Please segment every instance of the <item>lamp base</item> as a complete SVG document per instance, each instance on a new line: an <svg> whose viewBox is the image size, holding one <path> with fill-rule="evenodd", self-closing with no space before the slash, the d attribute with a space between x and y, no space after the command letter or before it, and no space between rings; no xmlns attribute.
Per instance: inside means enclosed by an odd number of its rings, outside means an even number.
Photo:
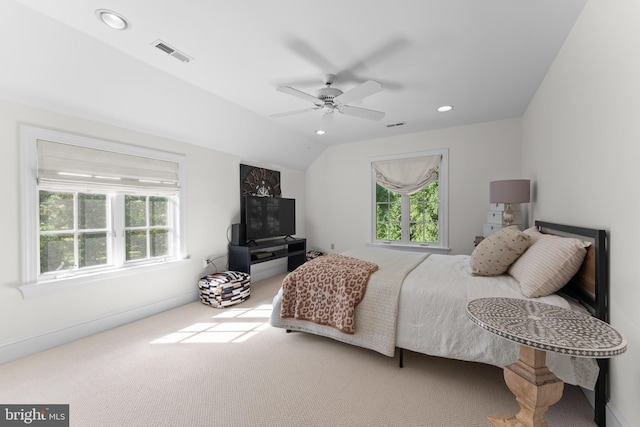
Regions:
<svg viewBox="0 0 640 427"><path fill-rule="evenodd" d="M514 215L512 210L511 203L505 203L505 209L503 212L502 217L503 225L505 226L509 226L513 225L514 219Z"/></svg>

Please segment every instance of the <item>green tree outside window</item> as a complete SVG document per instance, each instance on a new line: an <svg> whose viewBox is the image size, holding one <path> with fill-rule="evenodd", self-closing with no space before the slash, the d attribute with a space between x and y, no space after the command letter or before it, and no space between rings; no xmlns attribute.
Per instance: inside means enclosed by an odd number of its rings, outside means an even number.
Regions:
<svg viewBox="0 0 640 427"><path fill-rule="evenodd" d="M439 241L439 192L438 179L421 190L409 196L404 196L386 189L376 183L376 239L387 241L402 241L403 221L403 204L408 204L409 225L408 236L410 242L421 243L433 243Z"/></svg>

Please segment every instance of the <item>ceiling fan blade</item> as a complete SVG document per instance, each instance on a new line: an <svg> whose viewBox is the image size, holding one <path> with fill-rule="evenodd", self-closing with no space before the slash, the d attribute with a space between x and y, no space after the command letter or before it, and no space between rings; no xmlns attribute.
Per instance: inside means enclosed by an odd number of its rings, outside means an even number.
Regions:
<svg viewBox="0 0 640 427"><path fill-rule="evenodd" d="M349 81L358 81L357 76L359 71L363 71L371 68L381 62L388 61L393 55L397 55L400 51L406 48L409 44L408 40L404 37L396 36L373 50L356 59L350 63L340 68L340 72L336 73L337 78L341 83Z"/></svg>
<svg viewBox="0 0 640 427"><path fill-rule="evenodd" d="M314 104L320 106L323 104L323 101L314 96L298 90L288 86L283 86L275 89L280 92L294 96L309 102L315 103Z"/></svg>
<svg viewBox="0 0 640 427"><path fill-rule="evenodd" d="M306 112L317 110L320 108L318 107L313 107L311 108L310 108L299 110L292 111L279 113L273 114L269 117L276 118L285 117L287 116L294 115Z"/></svg>
<svg viewBox="0 0 640 427"><path fill-rule="evenodd" d="M375 121L381 120L385 115L385 113L379 111L350 106L344 106L340 107L339 111L344 114L357 117Z"/></svg>
<svg viewBox="0 0 640 427"><path fill-rule="evenodd" d="M313 65L321 72L335 74L335 83L343 85L346 84L355 84L363 80L361 73L368 71L374 65L386 61L403 50L408 47L409 43L406 38L400 36L396 36L369 52L360 57L353 59L350 63L335 64L332 62L318 50L307 42L301 39L290 37L284 40L285 45L293 52ZM316 78L306 77L296 80L294 85L310 85L316 82ZM402 85L392 81L381 81L385 88L395 90L402 88ZM294 81L289 80L286 84L293 84Z"/></svg>
<svg viewBox="0 0 640 427"><path fill-rule="evenodd" d="M348 104L381 91L383 89L381 84L373 80L369 80L352 89L334 98L334 102L343 105Z"/></svg>
<svg viewBox="0 0 640 427"><path fill-rule="evenodd" d="M339 68L316 49L304 40L295 38L291 38L284 42L291 50L314 65L320 70L324 70L324 72L334 72Z"/></svg>

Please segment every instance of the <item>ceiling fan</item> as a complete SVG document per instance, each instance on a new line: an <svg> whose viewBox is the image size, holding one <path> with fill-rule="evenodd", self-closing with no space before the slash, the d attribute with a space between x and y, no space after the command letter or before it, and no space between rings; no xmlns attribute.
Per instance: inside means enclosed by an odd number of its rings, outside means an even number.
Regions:
<svg viewBox="0 0 640 427"><path fill-rule="evenodd" d="M320 110L323 115L323 121L332 120L335 111L347 115L375 121L380 120L385 116L384 112L357 107L352 106L347 104L357 101L381 91L383 88L381 84L373 80L369 80L345 92L332 86L335 76L334 74L326 74L321 77L325 87L318 89L315 96L309 94L288 86L277 87L277 91L294 96L314 104L314 107L282 113L274 114L271 117L277 118L311 111Z"/></svg>

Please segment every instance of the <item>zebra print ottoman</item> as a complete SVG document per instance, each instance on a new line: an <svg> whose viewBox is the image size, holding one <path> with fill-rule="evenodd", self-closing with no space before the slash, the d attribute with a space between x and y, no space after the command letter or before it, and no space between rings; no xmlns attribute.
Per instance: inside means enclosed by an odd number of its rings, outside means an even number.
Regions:
<svg viewBox="0 0 640 427"><path fill-rule="evenodd" d="M237 271L226 271L224 272L211 274L201 278L198 283L199 291L199 298L202 303L217 308L223 308L243 302L250 297L250 275L246 273Z"/></svg>

